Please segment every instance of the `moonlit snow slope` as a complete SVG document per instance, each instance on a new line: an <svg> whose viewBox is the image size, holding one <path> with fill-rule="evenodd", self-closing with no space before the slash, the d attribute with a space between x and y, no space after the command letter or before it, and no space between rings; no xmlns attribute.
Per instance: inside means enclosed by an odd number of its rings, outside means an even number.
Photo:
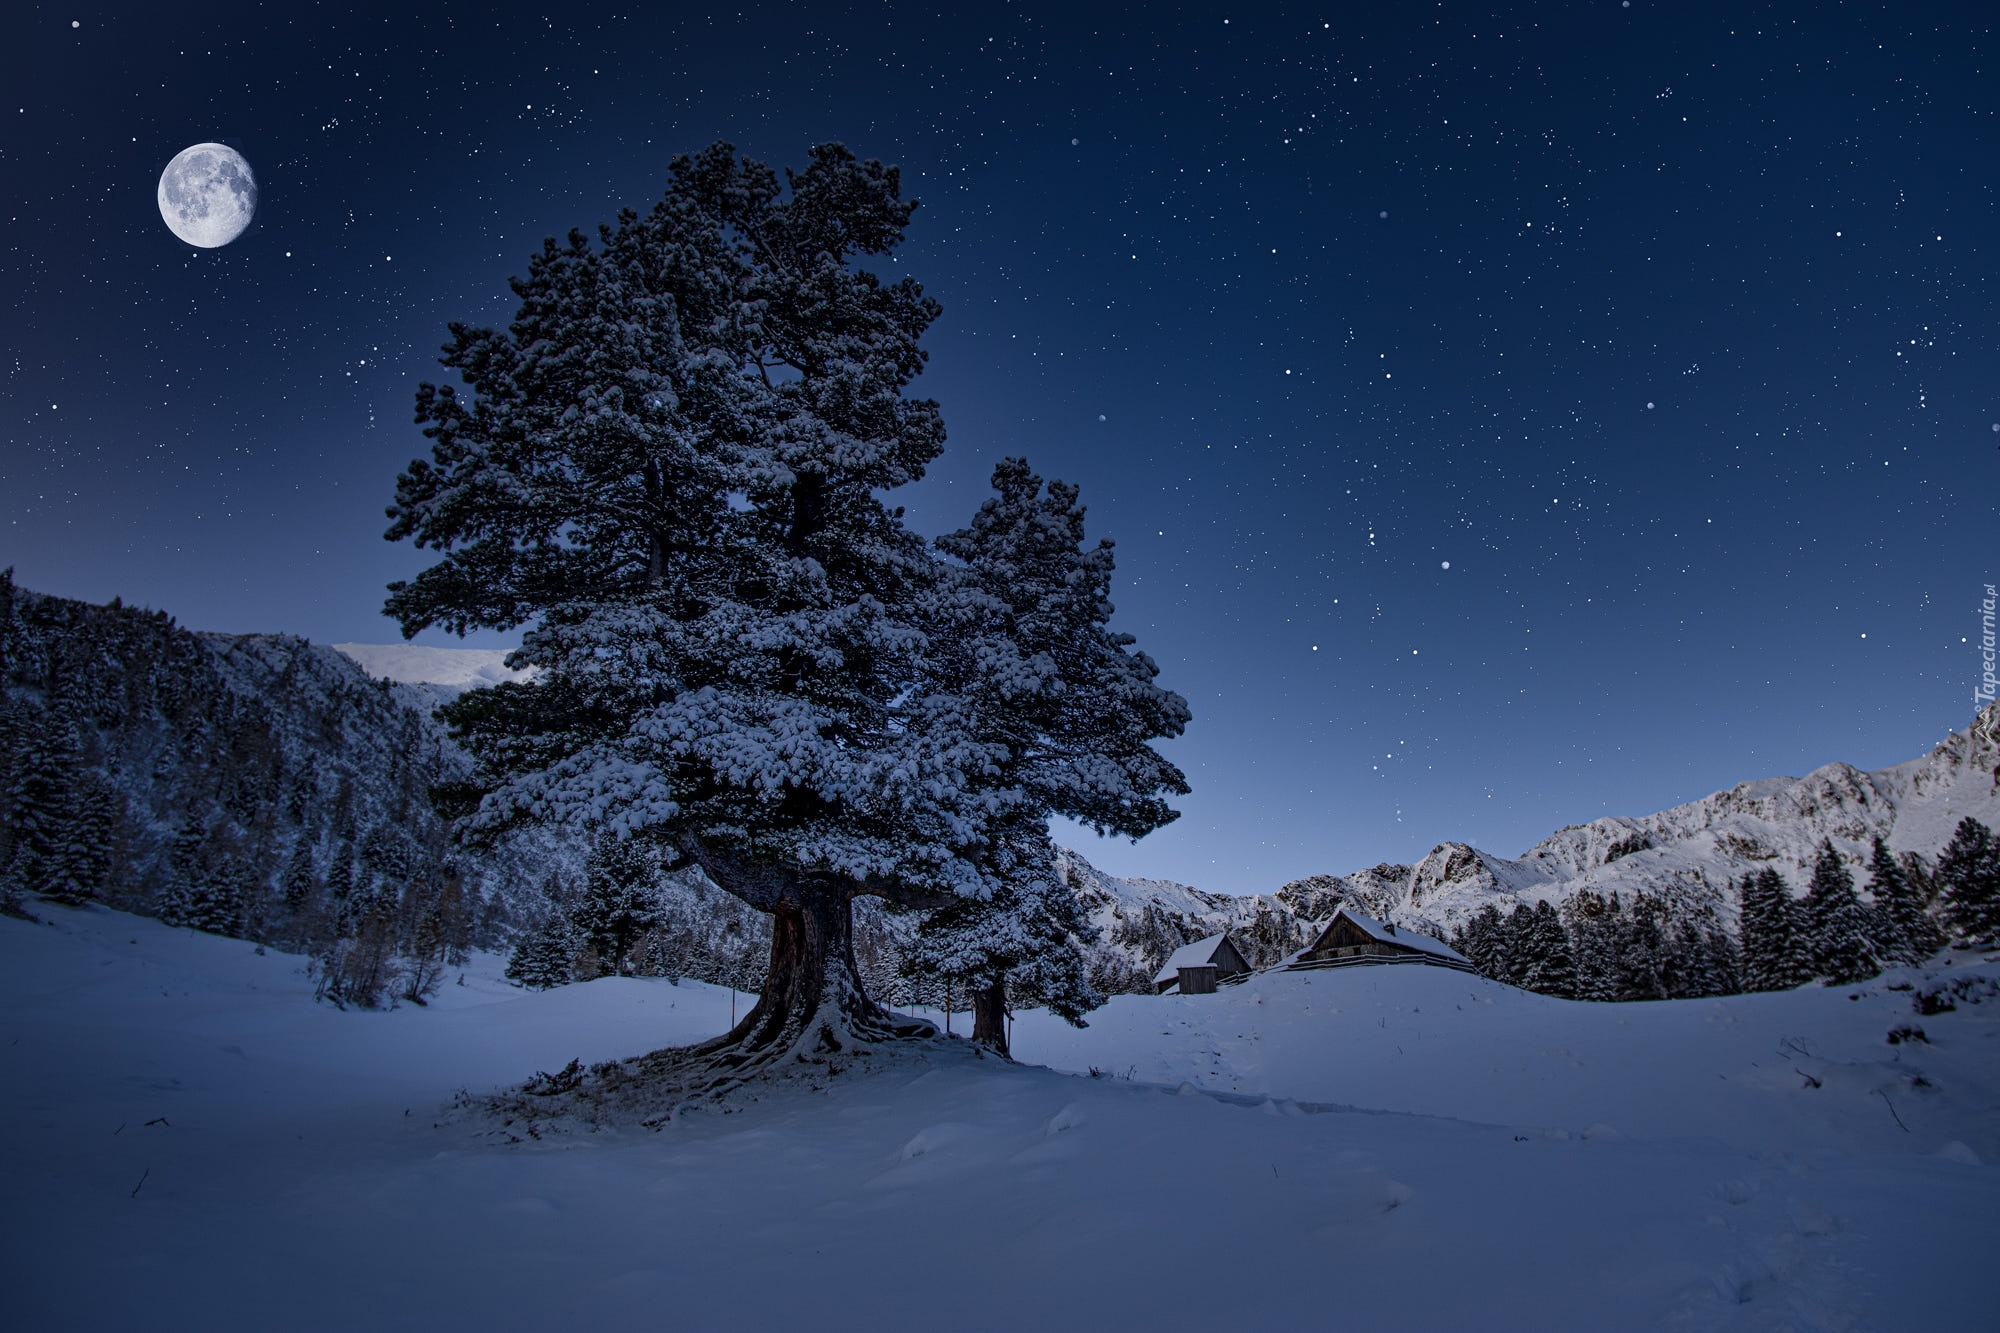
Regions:
<svg viewBox="0 0 2000 1333"><path fill-rule="evenodd" d="M1994 968L1969 958L1936 972L1968 991L1956 1011L1918 1018L1897 974L1860 988L1622 1006L1571 1004L1420 966L1266 976L1214 996L1117 999L1083 1033L1025 1014L1015 1032L1022 1056L1086 1071L1080 1076L980 1059L958 1042L924 1043L813 1093L785 1089L652 1131L624 1128L498 1145L440 1107L453 1091L700 1037L727 1024L729 994L690 983L606 980L530 995L503 985L486 957L428 1007L346 1015L313 1003L298 959L116 913L35 905L48 925L0 919L0 1026L10 1094L0 1102L8 1324L24 1328L268 1329L625 1327L1091 1329L1202 1325L1397 1328L1934 1328L1979 1326L1991 1312L1986 1264L1999 1237L2000 1103L2000 998L1973 1004ZM1930 1043L1886 1045L1887 1029L1920 1024Z"/></svg>

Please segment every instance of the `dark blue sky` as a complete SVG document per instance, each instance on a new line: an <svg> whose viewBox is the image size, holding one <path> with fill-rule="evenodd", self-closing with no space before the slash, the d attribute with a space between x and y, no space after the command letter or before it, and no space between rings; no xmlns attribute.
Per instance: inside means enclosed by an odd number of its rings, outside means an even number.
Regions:
<svg viewBox="0 0 2000 1333"><path fill-rule="evenodd" d="M1420 854L1449 837L1511 855L1561 824L1652 810L1757 776L1908 758L1971 716L1977 596L2000 572L1996 539L2000 101L1990 5L1219 6L634 6L412 4L26 7L0 56L5 362L0 368L0 558L28 588L164 607L192 627L386 642L382 585L419 567L418 553L380 539L395 474L423 448L409 406L451 318L503 323L513 309L505 283L543 236L652 202L672 156L722 138L777 164L828 138L898 165L922 206L899 264L945 303L920 389L942 402L948 454L906 503L926 533L963 523L1005 453L1082 485L1095 530L1120 542L1119 617L1195 709L1176 754L1196 787L1181 822L1137 845L1080 843L1103 866L1238 891ZM234 145L259 174L258 221L226 249L195 252L162 225L153 188L175 151L206 139Z"/></svg>

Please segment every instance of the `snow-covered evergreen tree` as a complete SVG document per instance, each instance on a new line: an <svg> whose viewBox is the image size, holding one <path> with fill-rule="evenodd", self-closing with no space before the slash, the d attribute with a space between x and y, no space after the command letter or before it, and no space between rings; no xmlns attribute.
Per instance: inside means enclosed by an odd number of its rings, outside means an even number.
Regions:
<svg viewBox="0 0 2000 1333"><path fill-rule="evenodd" d="M1918 902L1927 910L1932 908L1937 897L1937 886L1933 867L1922 854L1914 850L1906 850L1895 859Z"/></svg>
<svg viewBox="0 0 2000 1333"><path fill-rule="evenodd" d="M1530 914L1524 937L1525 961L1520 985L1543 994L1572 998L1576 992L1576 968L1573 950L1556 909L1547 899L1537 902Z"/></svg>
<svg viewBox="0 0 2000 1333"><path fill-rule="evenodd" d="M62 879L61 850L67 841L64 825L76 772L76 742L73 719L63 715L39 716L29 707L10 709L6 729L11 751L9 781L4 800L7 861L0 868L18 891L44 893L52 875Z"/></svg>
<svg viewBox="0 0 2000 1333"><path fill-rule="evenodd" d="M313 849L308 839L300 837L296 842L280 879L280 893L287 909L295 919L301 919L316 906L320 888L314 864Z"/></svg>
<svg viewBox="0 0 2000 1333"><path fill-rule="evenodd" d="M1586 889L1575 894L1562 905L1561 914L1572 944L1576 969L1576 998L1586 1000L1605 1001L1619 998L1619 937L1622 925L1622 915L1616 895L1601 895Z"/></svg>
<svg viewBox="0 0 2000 1333"><path fill-rule="evenodd" d="M595 958L599 975L624 975L632 971L634 949L659 920L656 898L662 852L646 840L599 837L586 864L583 889L568 914L579 943Z"/></svg>
<svg viewBox="0 0 2000 1333"><path fill-rule="evenodd" d="M660 837L723 888L775 917L771 962L758 1006L710 1054L823 1053L904 1029L867 1000L851 959L852 898L863 893L926 908L996 892L1000 842L1017 831L988 783L992 753L920 713L940 566L882 497L919 477L943 445L937 405L903 395L925 358L918 341L939 309L912 280L884 281L860 266L898 245L912 210L895 171L826 144L786 178L722 145L674 164L665 198L648 214L544 247L514 286L522 306L507 330L455 328L444 360L472 389L422 387L417 403L433 452L401 475L388 535L440 551L438 563L390 591L389 610L406 629L528 626L516 662L540 669L534 682L469 693L446 711L492 786L470 827L484 833L527 819Z"/></svg>
<svg viewBox="0 0 2000 1333"><path fill-rule="evenodd" d="M169 925L207 930L227 923L222 920L231 904L216 901L216 891L220 886L213 881L208 851L211 838L210 830L188 819L172 836L166 864L166 881L161 889L156 906L160 919Z"/></svg>
<svg viewBox="0 0 2000 1333"><path fill-rule="evenodd" d="M1890 852L1884 840L1878 835L1873 841L1870 869L1870 889L1878 915L1885 963L1909 965L1920 964L1939 948L1943 940L1926 911L1923 900L1905 868Z"/></svg>
<svg viewBox="0 0 2000 1333"><path fill-rule="evenodd" d="M2000 939L2000 844L1989 827L1969 815L1960 820L1944 850L1938 854L1937 869L1931 873L1937 884L1937 910L1953 938L1976 946Z"/></svg>
<svg viewBox="0 0 2000 1333"><path fill-rule="evenodd" d="M1068 886L1056 875L1046 834L1031 829L996 868L997 887L986 899L960 898L931 914L922 924L903 955L903 974L916 980L920 992L942 984L970 998L974 1016L972 1040L1007 1054L1006 1016L1011 1002L1043 1007L1081 1027L1084 1014L1103 1000L1090 981L1086 948L1098 935Z"/></svg>
<svg viewBox="0 0 2000 1333"><path fill-rule="evenodd" d="M1670 945L1662 921L1661 903L1653 896L1642 892L1634 896L1628 908L1614 912L1615 965L1614 998L1623 1002L1669 998ZM1613 898L1614 908L1621 907Z"/></svg>
<svg viewBox="0 0 2000 1333"><path fill-rule="evenodd" d="M73 767L65 779L55 820L46 830L47 839L44 854L36 866L31 887L46 897L73 906L101 897L112 875L124 810L120 796L98 772L80 765Z"/></svg>
<svg viewBox="0 0 2000 1333"><path fill-rule="evenodd" d="M1491 980L1507 982L1508 973L1505 963L1504 921L1497 907L1489 902L1472 914L1451 938L1451 945L1470 961L1479 974Z"/></svg>
<svg viewBox="0 0 2000 1333"><path fill-rule="evenodd" d="M1103 832L1139 837L1176 817L1164 795L1188 790L1180 772L1152 748L1152 741L1181 733L1189 715L1185 701L1154 683L1158 668L1123 635L1109 630L1113 545L1107 538L1089 546L1078 488L1056 480L1045 485L1022 458L1008 458L992 474L994 491L966 528L939 538L936 545L956 562L939 581L932 597L922 683L910 704L911 726L942 753L975 753L973 789L992 809L998 835L988 846L992 892L962 898L925 921L905 965L962 984L974 998L974 1040L1004 1051L1006 995L1010 982L1073 1023L1101 999L1087 981L1084 950L1096 937L1065 881L1056 872L1046 821L1058 813Z"/></svg>
<svg viewBox="0 0 2000 1333"><path fill-rule="evenodd" d="M1740 920L1743 984L1750 992L1788 989L1802 983L1811 975L1805 963L1805 950L1795 931L1796 914L1789 890L1774 868L1767 867L1744 879L1740 891Z"/></svg>
<svg viewBox="0 0 2000 1333"><path fill-rule="evenodd" d="M566 920L553 913L520 936L504 972L506 977L532 989L545 989L570 983L574 978L573 967L576 950L574 933Z"/></svg>
<svg viewBox="0 0 2000 1333"><path fill-rule="evenodd" d="M1829 840L1824 840L1815 860L1804 908L1808 958L1812 974L1834 984L1849 984L1877 975L1882 969L1882 949L1877 941L1875 916L1858 899L1851 871Z"/></svg>

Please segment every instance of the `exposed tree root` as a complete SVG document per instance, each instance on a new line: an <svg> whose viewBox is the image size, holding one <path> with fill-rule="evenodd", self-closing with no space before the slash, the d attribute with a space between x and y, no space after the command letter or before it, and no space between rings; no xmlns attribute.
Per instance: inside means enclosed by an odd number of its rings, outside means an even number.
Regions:
<svg viewBox="0 0 2000 1333"><path fill-rule="evenodd" d="M587 1068L577 1061L554 1073L540 1073L518 1087L459 1102L460 1113L488 1122L487 1136L507 1143L542 1138L553 1133L593 1132L620 1127L663 1128L685 1111L704 1110L725 1114L784 1089L819 1091L845 1075L850 1076L914 1052L960 1050L969 1043L942 1036L931 1023L881 1014L874 1022L820 1021L804 1025L790 1043L754 1048L731 1040L737 1033L699 1046L667 1049Z"/></svg>
<svg viewBox="0 0 2000 1333"><path fill-rule="evenodd" d="M758 1002L730 1032L697 1046L667 1049L586 1069L578 1062L482 1100L483 1109L499 1119L499 1131L514 1139L517 1125L534 1138L556 1121L589 1128L635 1123L659 1128L685 1107L723 1108L739 1094L754 1098L782 1084L821 1086L887 1048L939 1039L936 1027L924 1020L891 1014L866 998L851 949L851 885L791 877L774 903L771 966Z"/></svg>

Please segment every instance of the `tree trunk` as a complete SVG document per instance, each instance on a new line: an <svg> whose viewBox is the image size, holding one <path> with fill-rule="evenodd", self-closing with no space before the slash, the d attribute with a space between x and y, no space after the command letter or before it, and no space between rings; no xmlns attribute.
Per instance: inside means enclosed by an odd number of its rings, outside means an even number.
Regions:
<svg viewBox="0 0 2000 1333"><path fill-rule="evenodd" d="M821 877L798 877L772 907L773 929L770 965L757 1003L731 1032L700 1049L736 1065L790 1052L807 1061L848 1051L858 1043L932 1034L934 1028L920 1020L898 1018L874 1004L864 992L852 947L852 887Z"/></svg>
<svg viewBox="0 0 2000 1333"><path fill-rule="evenodd" d="M974 1019L971 1040L1003 1056L1009 1055L1006 1027L1006 989L1004 979L971 991Z"/></svg>

